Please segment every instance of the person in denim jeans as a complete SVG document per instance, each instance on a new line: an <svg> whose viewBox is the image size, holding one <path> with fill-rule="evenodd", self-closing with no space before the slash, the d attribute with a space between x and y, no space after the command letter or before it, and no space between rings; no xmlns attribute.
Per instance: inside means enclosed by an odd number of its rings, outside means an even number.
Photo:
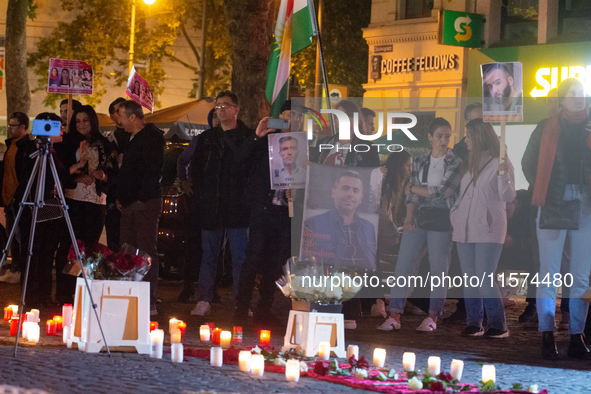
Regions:
<svg viewBox="0 0 591 394"><path fill-rule="evenodd" d="M439 208L447 214L457 198L462 160L448 148L451 135L451 126L448 121L442 118L436 118L429 124L428 137L432 145L432 151L417 158L413 163L413 169L410 181L404 189L407 196L407 211L397 264L394 276L407 278L413 274L414 266L418 263L417 258L426 244L428 249L431 273L435 275L447 274L451 258L452 238L451 227L444 231L437 231L421 228L417 223L415 213L421 208ZM404 309L407 297L412 290L410 284L404 287L392 286L390 302L390 316L378 329L388 331L400 328L400 316ZM432 290L428 316L416 330L421 331L435 331L438 316L442 313L447 291L446 287L440 286Z"/></svg>
<svg viewBox="0 0 591 394"><path fill-rule="evenodd" d="M580 359L591 359L591 354L585 343L583 335L589 304L580 298L589 290L589 278L591 267L591 197L589 191L589 177L591 173L591 138L586 125L589 121L585 105L585 91L581 82L573 78L562 81L557 91L558 101L561 111L557 114L540 122L532 134L522 160L523 171L529 183L534 186L532 204L539 207L536 225L539 246L540 268L536 295L539 329L542 333L542 358L555 360L559 358L554 336L555 324L556 288L562 284L570 285L570 343L567 356ZM560 275L561 261L567 233L570 239L571 254L570 271L564 276ZM579 200L581 204L564 202Z"/></svg>
<svg viewBox="0 0 591 394"><path fill-rule="evenodd" d="M468 161L464 163L463 174L460 187L460 196L451 210L450 218L453 229L453 239L456 243L463 274L469 279L464 288L467 327L462 332L463 336L484 336L492 338L503 338L509 336L500 292L495 280L491 286L490 281L474 286L470 278L476 277L480 279L495 273L507 233L507 222L506 203L513 201L516 196L513 167L508 159L499 160L500 152L500 142L491 125L478 118L467 123L466 143L469 153ZM482 326L485 309L488 320L488 329L485 334Z"/></svg>

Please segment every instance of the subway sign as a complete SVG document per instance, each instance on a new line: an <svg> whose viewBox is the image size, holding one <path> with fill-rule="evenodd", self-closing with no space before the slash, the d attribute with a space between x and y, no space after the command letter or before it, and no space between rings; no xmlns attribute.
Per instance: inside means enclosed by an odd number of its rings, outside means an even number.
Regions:
<svg viewBox="0 0 591 394"><path fill-rule="evenodd" d="M538 68L535 74L536 84L534 88L531 92L531 97L546 97L552 88L553 89L558 87L560 82L568 78L575 78L580 80L585 87L587 94L591 94L591 65L587 65L586 67L578 65L579 66L551 67Z"/></svg>

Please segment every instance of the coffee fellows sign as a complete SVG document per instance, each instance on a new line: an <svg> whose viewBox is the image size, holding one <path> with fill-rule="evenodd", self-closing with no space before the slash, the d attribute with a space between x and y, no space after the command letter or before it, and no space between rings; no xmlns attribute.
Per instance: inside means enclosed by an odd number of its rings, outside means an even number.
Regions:
<svg viewBox="0 0 591 394"><path fill-rule="evenodd" d="M381 74L392 74L422 71L440 71L457 69L459 66L459 57L455 54L446 54L442 55L437 55L417 57L413 57L394 59L385 59L381 60Z"/></svg>

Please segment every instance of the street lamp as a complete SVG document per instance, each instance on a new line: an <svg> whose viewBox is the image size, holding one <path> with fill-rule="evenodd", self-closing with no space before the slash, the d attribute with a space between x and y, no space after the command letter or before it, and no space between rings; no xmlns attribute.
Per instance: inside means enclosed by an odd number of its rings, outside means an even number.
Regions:
<svg viewBox="0 0 591 394"><path fill-rule="evenodd" d="M136 0L132 0L131 23L130 43L129 58L129 72L131 75L131 71L133 67L134 44L135 26L135 16ZM145 4L149 5L153 4L156 0L143 0Z"/></svg>

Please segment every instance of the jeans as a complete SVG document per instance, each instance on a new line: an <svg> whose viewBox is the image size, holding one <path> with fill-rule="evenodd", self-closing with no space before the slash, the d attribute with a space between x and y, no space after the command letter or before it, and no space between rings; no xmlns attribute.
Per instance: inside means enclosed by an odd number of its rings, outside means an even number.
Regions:
<svg viewBox="0 0 591 394"><path fill-rule="evenodd" d="M246 257L246 249L248 237L248 228L243 228L230 228L214 230L202 230L202 241L203 253L199 277L199 300L211 303L213 299L213 293L217 270L218 256L224 236L224 229L230 245L232 260L233 292L235 301L238 293L238 287L241 269Z"/></svg>
<svg viewBox="0 0 591 394"><path fill-rule="evenodd" d="M425 230L415 225L415 231L411 232L404 232L401 241L400 249L394 275L396 277L402 276L407 278L413 274L415 266L420 263L418 257L422 252L426 243L428 250L431 274L436 275L447 274L451 260L452 238L452 232L441 232ZM413 288L410 285L405 287L392 287L390 298L390 312L403 313L407 298ZM431 293L429 312L430 315L440 315L443 311L447 290L446 286L440 286L435 288Z"/></svg>
<svg viewBox="0 0 591 394"><path fill-rule="evenodd" d="M587 207L583 206L583 212L587 212L587 216L581 215L579 230L557 230L539 229L539 212L537 222L537 234L539 246L540 262L539 281L550 281L550 285L540 283L536 290L539 331L555 331L556 290L558 274L560 273L563 251L567 234L569 235L571 252L570 271L572 275L572 285L570 289L570 331L571 335L584 333L589 304L580 298L589 288L589 277L591 269L591 217L588 213ZM567 185L563 199L567 201L579 197L580 191L578 185ZM567 282L571 282L569 276Z"/></svg>
<svg viewBox="0 0 591 394"><path fill-rule="evenodd" d="M493 281L493 287L490 286L490 273L496 279L496 270L502 250L503 244L495 243L466 243L456 242L457 248L463 273L468 278L468 282L464 288L464 292L466 312L466 320L467 326L475 326L481 328L485 309L488 320L488 327L494 329L503 331L507 331L504 307L496 280ZM484 275L484 282L478 287L471 286L470 278L474 276L478 277L481 281Z"/></svg>

